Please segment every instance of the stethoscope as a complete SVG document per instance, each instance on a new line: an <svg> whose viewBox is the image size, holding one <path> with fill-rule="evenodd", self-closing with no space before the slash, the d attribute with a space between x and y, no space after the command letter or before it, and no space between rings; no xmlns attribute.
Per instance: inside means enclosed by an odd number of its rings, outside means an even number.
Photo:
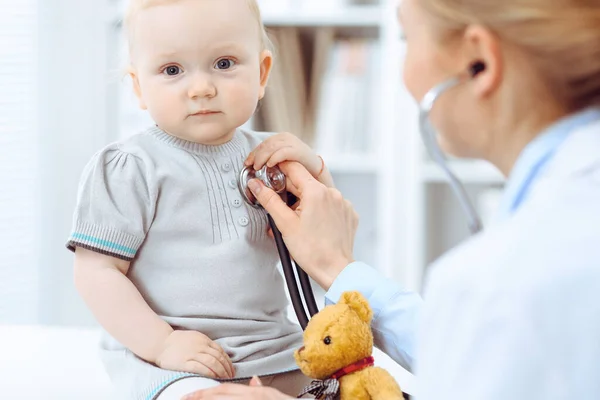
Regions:
<svg viewBox="0 0 600 400"><path fill-rule="evenodd" d="M273 233L282 266L283 271L291 301L299 323L303 330L306 328L310 317L314 316L319 310L315 300L310 280L306 272L295 262L295 268L309 315L306 313L295 276L291 257L280 232L271 216L267 213L268 223ZM238 187L243 198L250 206L261 209L262 207L248 187L248 182L252 179L259 179L267 187L279 194L288 205L292 205L294 201L295 197L286 191L286 177L278 167L269 167L265 166L256 172L252 167L246 167L242 169L238 181Z"/></svg>
<svg viewBox="0 0 600 400"><path fill-rule="evenodd" d="M263 208L248 187L248 182L252 179L259 179L269 188L278 193L289 206L294 203L295 197L286 191L286 178L279 168L265 166L257 171L250 167L243 168L238 179L238 187L242 196L247 203L253 207L258 208ZM305 330L309 320L309 316L306 313L294 274L294 270L289 252L283 240L282 235L271 216L267 214L268 221L273 233L280 258L291 301L298 320L303 330ZM295 267L302 290L305 302L309 312L310 318L319 312L314 296L308 275L296 262ZM408 394L403 393L404 399L409 399Z"/></svg>
<svg viewBox="0 0 600 400"><path fill-rule="evenodd" d="M444 172L448 178L449 185L457 198L467 220L470 233L474 235L482 230L482 223L473 205L468 196L464 187L460 181L448 166L447 160L437 141L437 134L431 123L430 114L435 103L442 94L462 83L477 76L477 75L485 70L485 63L478 61L470 65L467 76L459 76L449 79L434 87L425 95L419 105L419 126L422 140L431 158Z"/></svg>
<svg viewBox="0 0 600 400"><path fill-rule="evenodd" d="M437 141L437 134L430 121L430 114L434 105L440 96L447 91L484 71L486 66L481 62L476 62L469 66L468 77L461 76L452 78L432 88L424 97L419 106L419 125L421 136L427 150L434 162L439 165L448 177L449 184L466 216L470 232L474 235L482 229L482 223L462 184L449 167L446 158ZM308 312L306 313L295 276L291 257L280 232L271 216L267 214L268 221L273 233L280 258L284 275L292 304L299 322L304 331L310 318L319 311L314 296L308 275L301 268L298 264L294 263ZM250 167L243 168L238 179L238 188L246 203L255 208L263 208L248 187L248 182L252 179L260 179L264 185L279 194L288 205L293 204L294 196L286 192L286 178L279 168L265 166L257 171Z"/></svg>

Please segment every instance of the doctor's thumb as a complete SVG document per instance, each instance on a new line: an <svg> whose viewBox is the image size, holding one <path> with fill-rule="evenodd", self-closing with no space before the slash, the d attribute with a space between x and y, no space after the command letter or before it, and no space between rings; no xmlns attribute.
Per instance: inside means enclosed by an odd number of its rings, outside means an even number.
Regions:
<svg viewBox="0 0 600 400"><path fill-rule="evenodd" d="M256 376L254 376L251 380L249 384L249 386L263 386L261 380Z"/></svg>
<svg viewBox="0 0 600 400"><path fill-rule="evenodd" d="M251 179L248 183L248 187L254 195L258 198L259 195L262 190L262 183L256 179Z"/></svg>
<svg viewBox="0 0 600 400"><path fill-rule="evenodd" d="M261 205L271 216L282 233L287 230L292 229L297 223L298 216L296 214L282 199L279 194L264 185L263 183L256 179L253 179L248 182L248 187Z"/></svg>

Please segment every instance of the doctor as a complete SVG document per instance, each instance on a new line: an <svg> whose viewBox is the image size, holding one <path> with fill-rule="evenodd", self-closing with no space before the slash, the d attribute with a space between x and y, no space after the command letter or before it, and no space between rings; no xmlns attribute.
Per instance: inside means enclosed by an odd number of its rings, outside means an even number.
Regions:
<svg viewBox="0 0 600 400"><path fill-rule="evenodd" d="M373 329L377 346L405 367L414 370L419 380L418 399L435 400L600 399L600 0L403 0L398 13L408 41L404 77L407 88L419 102L433 86L457 76L463 82L440 96L430 117L442 147L453 155L489 160L509 178L496 223L439 259L430 269L424 301L381 276L375 269L353 259L352 250L357 219L351 205L336 191L322 186L296 163L281 166L297 190L301 205L293 212L273 192L256 182L253 191L280 227L291 254L327 292L327 299L334 303L345 290L359 290L366 295L374 309ZM271 388L224 385L192 395L196 399L285 399Z"/></svg>

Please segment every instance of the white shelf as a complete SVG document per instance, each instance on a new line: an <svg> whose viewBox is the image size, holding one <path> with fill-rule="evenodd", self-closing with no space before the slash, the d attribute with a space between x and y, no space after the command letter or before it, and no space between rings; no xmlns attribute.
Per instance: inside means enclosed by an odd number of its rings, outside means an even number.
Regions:
<svg viewBox="0 0 600 400"><path fill-rule="evenodd" d="M300 8L296 9L271 11L267 10L262 11L263 22L267 27L282 26L322 26L345 27L378 27L383 23L381 7L376 6L353 6L335 10L319 9L306 9Z"/></svg>
<svg viewBox="0 0 600 400"><path fill-rule="evenodd" d="M376 173L378 166L376 156L368 154L365 155L361 154L355 154L333 155L321 154L330 172L335 173Z"/></svg>
<svg viewBox="0 0 600 400"><path fill-rule="evenodd" d="M462 182L473 184L502 184L505 180L504 176L493 166L487 162L477 161L452 160L449 163L451 169ZM434 183L447 181L446 175L441 168L432 162L426 162L423 167L422 181Z"/></svg>

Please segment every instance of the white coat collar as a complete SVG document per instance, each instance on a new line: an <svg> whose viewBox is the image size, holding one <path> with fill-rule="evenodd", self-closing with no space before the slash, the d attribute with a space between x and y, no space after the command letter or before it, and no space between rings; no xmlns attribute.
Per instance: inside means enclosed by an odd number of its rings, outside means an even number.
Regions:
<svg viewBox="0 0 600 400"><path fill-rule="evenodd" d="M552 179L556 178L561 179L584 173L587 171L600 165L600 119L598 119L574 130L564 142L557 151L555 155L549 163L544 175L545 179Z"/></svg>

